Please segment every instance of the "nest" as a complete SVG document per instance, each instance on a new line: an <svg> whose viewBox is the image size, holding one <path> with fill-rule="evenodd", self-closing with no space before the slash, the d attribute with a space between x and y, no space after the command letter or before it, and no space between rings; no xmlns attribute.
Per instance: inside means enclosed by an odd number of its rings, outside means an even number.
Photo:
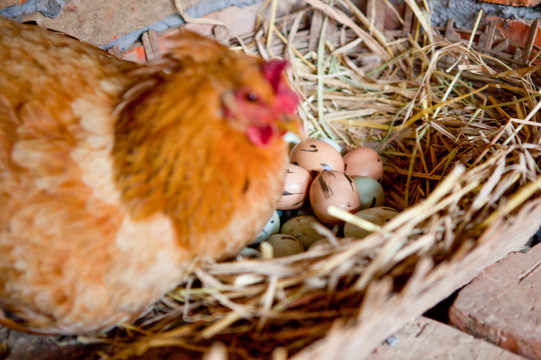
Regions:
<svg viewBox="0 0 541 360"><path fill-rule="evenodd" d="M311 137L328 136L350 148L369 146L380 152L385 164L384 187L388 204L402 213L364 239L336 239L329 230L330 244L298 255L268 260L235 260L201 265L187 282L165 296L161 302L132 325L123 325L97 340L115 345L115 359L139 355L151 348L175 346L196 357L208 352L208 359L236 358L361 359L406 323L463 286L487 266L524 245L541 223L541 208L539 162L541 158L539 100L536 58L527 63L476 50L479 20L467 39L451 42L429 24L429 10L407 0L404 16L388 2L384 2L404 28L385 32L348 0L329 2L307 0L301 7L278 17L275 0L270 2L267 15L251 35L229 39L231 47L264 57L283 56L291 61L290 80L303 99L299 112ZM362 227L353 215L334 210L335 215Z"/></svg>

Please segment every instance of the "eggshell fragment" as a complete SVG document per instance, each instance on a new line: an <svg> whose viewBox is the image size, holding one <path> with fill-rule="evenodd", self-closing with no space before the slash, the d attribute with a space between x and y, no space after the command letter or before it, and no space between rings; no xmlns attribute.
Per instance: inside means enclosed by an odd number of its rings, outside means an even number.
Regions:
<svg viewBox="0 0 541 360"><path fill-rule="evenodd" d="M261 242L266 239L273 234L275 234L279 232L280 226L280 219L279 215L277 211L275 211L263 229L257 236L253 243L256 244Z"/></svg>
<svg viewBox="0 0 541 360"><path fill-rule="evenodd" d="M336 170L340 171L344 171L344 161L340 153L331 145L322 140L308 139L296 144L291 151L290 158L291 163L298 165L307 170L312 176L316 176L319 172L324 171Z"/></svg>
<svg viewBox="0 0 541 360"><path fill-rule="evenodd" d="M302 246L301 242L292 236L284 234L274 234L265 241L272 246L273 250L273 257L281 257L301 253L304 251L304 247Z"/></svg>
<svg viewBox="0 0 541 360"><path fill-rule="evenodd" d="M355 176L353 180L358 190L360 199L360 209L383 206L385 202L385 196L383 188L379 182L374 179L370 177L365 176L359 177Z"/></svg>
<svg viewBox="0 0 541 360"><path fill-rule="evenodd" d="M330 215L327 210L329 206L333 205L348 212L355 212L359 210L361 204L358 190L352 178L345 174L339 171L324 171L315 178L311 185L309 193L310 199L310 203L315 214L322 222L330 226L343 223L342 221Z"/></svg>
<svg viewBox="0 0 541 360"><path fill-rule="evenodd" d="M315 242L323 237L313 228L313 224L322 224L315 216L309 215L302 215L290 219L283 224L280 232L283 234L287 234L293 236L301 242L305 249L307 249Z"/></svg>
<svg viewBox="0 0 541 360"><path fill-rule="evenodd" d="M299 166L290 163L287 166L284 188L282 195L278 203L277 208L280 210L289 210L301 208L306 198L308 189L311 179L311 177L307 170Z"/></svg>
<svg viewBox="0 0 541 360"><path fill-rule="evenodd" d="M399 214L396 210L388 207L376 207L374 208L370 208L359 211L355 215L361 218L377 225L382 226L387 222ZM352 237L360 239L370 234L370 231L360 228L350 223L346 223L344 227L344 237Z"/></svg>
<svg viewBox="0 0 541 360"><path fill-rule="evenodd" d="M349 152L344 156L345 168L344 172L350 176L368 176L378 181L381 181L383 174L383 164L378 153L371 148L361 147Z"/></svg>

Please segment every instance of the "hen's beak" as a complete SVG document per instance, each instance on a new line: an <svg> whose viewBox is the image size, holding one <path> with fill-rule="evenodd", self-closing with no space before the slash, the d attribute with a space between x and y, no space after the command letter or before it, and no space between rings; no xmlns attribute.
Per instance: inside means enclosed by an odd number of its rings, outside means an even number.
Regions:
<svg viewBox="0 0 541 360"><path fill-rule="evenodd" d="M294 133L300 137L301 139L305 137L304 132L301 121L300 119L296 117L284 116L281 120L276 123L276 125L278 129L285 133L289 131Z"/></svg>

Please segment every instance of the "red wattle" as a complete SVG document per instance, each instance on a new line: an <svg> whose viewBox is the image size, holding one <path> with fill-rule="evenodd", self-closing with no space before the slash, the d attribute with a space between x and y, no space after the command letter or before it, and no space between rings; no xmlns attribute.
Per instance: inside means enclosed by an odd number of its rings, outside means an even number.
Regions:
<svg viewBox="0 0 541 360"><path fill-rule="evenodd" d="M249 140L255 145L259 147L265 147L270 143L275 132L275 129L270 125L267 124L262 126L249 126L246 130L246 134Z"/></svg>

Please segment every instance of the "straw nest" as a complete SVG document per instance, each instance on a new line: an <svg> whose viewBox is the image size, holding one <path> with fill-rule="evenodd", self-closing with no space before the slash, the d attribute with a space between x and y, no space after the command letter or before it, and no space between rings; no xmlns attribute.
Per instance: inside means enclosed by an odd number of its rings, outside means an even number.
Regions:
<svg viewBox="0 0 541 360"><path fill-rule="evenodd" d="M337 239L327 230L330 244L298 255L270 260L237 260L204 264L195 270L193 276L132 325L121 326L98 340L115 344L117 358L141 354L153 347L175 346L196 357L209 351L209 359L234 358L361 359L408 321L421 314L474 277L479 271L513 250L520 248L541 224L541 210L539 164L541 153L538 78L539 65L507 62L475 50L477 24L469 40L451 43L430 27L428 10L406 0L414 17L412 31L385 32L377 29L349 0L333 1L306 0L303 6L283 16L276 15L276 1L269 3L269 17L260 22L260 27L250 36L232 40L232 46L264 57L283 56L291 61L290 81L303 97L299 112L311 137L324 136L334 138L348 147L369 146L381 153L386 171L384 183L388 205L403 211L400 215L364 239ZM356 224L354 216L336 210L336 215Z"/></svg>

